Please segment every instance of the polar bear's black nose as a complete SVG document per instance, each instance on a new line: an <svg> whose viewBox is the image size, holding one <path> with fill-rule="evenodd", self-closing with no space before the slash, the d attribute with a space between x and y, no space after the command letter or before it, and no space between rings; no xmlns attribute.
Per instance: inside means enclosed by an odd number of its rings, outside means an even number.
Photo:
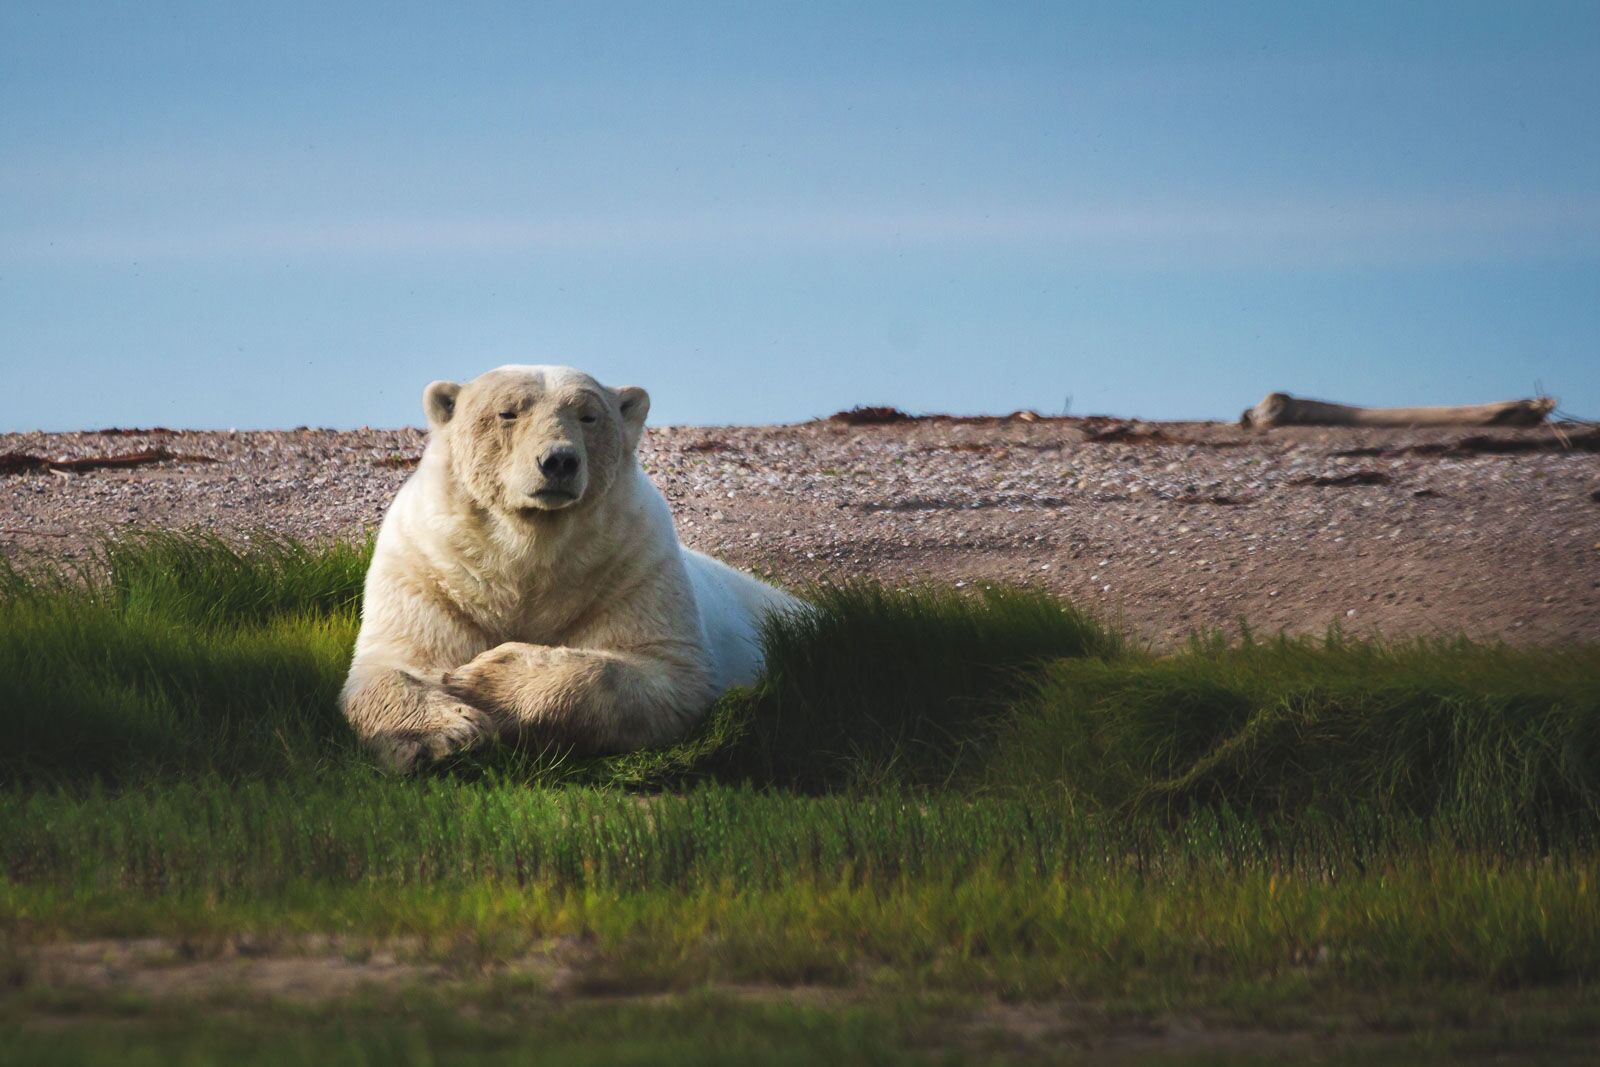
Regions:
<svg viewBox="0 0 1600 1067"><path fill-rule="evenodd" d="M549 450L539 461L540 471L548 478L557 479L565 479L573 477L578 473L580 462L576 449L570 446L558 446Z"/></svg>

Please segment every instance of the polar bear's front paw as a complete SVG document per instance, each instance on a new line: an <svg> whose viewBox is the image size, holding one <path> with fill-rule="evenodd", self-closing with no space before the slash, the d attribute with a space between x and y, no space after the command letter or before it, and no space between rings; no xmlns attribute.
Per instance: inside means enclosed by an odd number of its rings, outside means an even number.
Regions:
<svg viewBox="0 0 1600 1067"><path fill-rule="evenodd" d="M433 763L484 744L495 736L493 724L484 712L465 704L439 702L430 707L429 721L415 728L388 730L373 736L368 743L379 763L391 773L409 774Z"/></svg>
<svg viewBox="0 0 1600 1067"><path fill-rule="evenodd" d="M461 700L502 713L513 719L518 717L516 709L529 701L530 693L537 695L539 685L550 668L560 663L570 651L509 641L481 653L469 662L444 674L441 681L443 691Z"/></svg>

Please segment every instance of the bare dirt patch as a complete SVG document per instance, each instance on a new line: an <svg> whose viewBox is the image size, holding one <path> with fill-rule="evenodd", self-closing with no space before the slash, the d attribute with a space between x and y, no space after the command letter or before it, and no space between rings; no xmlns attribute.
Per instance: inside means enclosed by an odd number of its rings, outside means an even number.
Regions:
<svg viewBox="0 0 1600 1067"><path fill-rule="evenodd" d="M437 978L443 971L438 965L401 960L392 948L335 953L313 945L309 952L284 955L253 949L247 943L204 949L182 942L151 938L130 940L99 940L49 943L28 949L19 954L24 984L36 988L70 989L78 992L128 994L158 1000L204 1000L224 996L319 1003L373 989L392 989Z"/></svg>
<svg viewBox="0 0 1600 1067"><path fill-rule="evenodd" d="M479 1022L488 1015L524 1028L546 1024L557 1014L623 1003L667 1010L712 999L756 1006L779 1004L823 1012L843 1012L898 993L860 984L826 986L719 981L666 990L650 982L602 991L584 976L594 953L566 940L510 958L440 959L405 940L389 943L312 937L265 946L240 941L202 946L161 938L52 942L23 947L14 962L21 966L0 987L0 1015L12 1014L30 1031L98 1024L131 1027L141 1020L212 1017L296 1025L305 1019L298 1012L312 1008L349 1022L367 1015L390 1020L399 1006L425 1002ZM1337 1052L1342 1062L1367 1053L1384 1056L1413 1047L1416 1039L1510 1050L1501 1028L1524 1012L1535 1018L1550 1006L1524 996L1496 1001L1500 1017L1479 1019L1424 1004L1381 1007L1376 995L1341 996L1335 1005L1309 1003L1269 1025L1223 1009L1131 1011L1067 994L1023 1001L943 994L928 1002L915 1045L933 1052L974 1055L986 1062L1058 1062L1063 1055L1092 1056L1096 1062L1134 1063L1176 1057L1219 1063L1239 1056L1288 1062L1317 1061ZM1560 1024L1536 1044L1550 1062L1587 1062L1591 1032L1577 1019Z"/></svg>

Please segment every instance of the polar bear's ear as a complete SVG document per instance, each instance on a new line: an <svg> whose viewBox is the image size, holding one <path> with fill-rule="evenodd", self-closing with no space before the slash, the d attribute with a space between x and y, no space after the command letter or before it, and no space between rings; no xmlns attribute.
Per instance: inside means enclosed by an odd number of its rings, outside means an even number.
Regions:
<svg viewBox="0 0 1600 1067"><path fill-rule="evenodd" d="M636 445L641 437L650 406L649 394L643 388L629 386L616 390L620 411L624 421L629 439Z"/></svg>
<svg viewBox="0 0 1600 1067"><path fill-rule="evenodd" d="M432 382L426 387L423 397L425 411L430 427L437 428L442 427L450 421L454 413L456 400L461 388L458 383L442 380Z"/></svg>

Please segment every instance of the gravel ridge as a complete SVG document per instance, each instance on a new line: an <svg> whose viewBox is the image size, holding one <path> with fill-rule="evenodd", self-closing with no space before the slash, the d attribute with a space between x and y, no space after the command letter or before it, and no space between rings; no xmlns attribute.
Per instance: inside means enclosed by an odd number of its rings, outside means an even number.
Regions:
<svg viewBox="0 0 1600 1067"><path fill-rule="evenodd" d="M855 426L834 418L791 426L651 427L640 459L672 504L685 543L787 582L841 581L866 575L895 583L926 580L971 585L1005 581L1044 585L1114 618L1160 647L1246 617L1257 632L1321 632L1334 623L1353 633L1395 636L1455 634L1541 642L1600 641L1600 452L1562 448L1555 429L1475 431L1288 428L1250 434L1226 424L1022 416L999 418L932 418ZM313 539L358 536L374 528L426 441L419 429L333 431L303 428L280 431L100 431L0 434L0 452L66 459L164 449L180 457L131 468L68 473L39 470L0 475L0 552L13 561L84 557L98 539L134 527L199 528L240 536L262 529ZM1468 438L1538 447L1528 452L1441 452Z"/></svg>

